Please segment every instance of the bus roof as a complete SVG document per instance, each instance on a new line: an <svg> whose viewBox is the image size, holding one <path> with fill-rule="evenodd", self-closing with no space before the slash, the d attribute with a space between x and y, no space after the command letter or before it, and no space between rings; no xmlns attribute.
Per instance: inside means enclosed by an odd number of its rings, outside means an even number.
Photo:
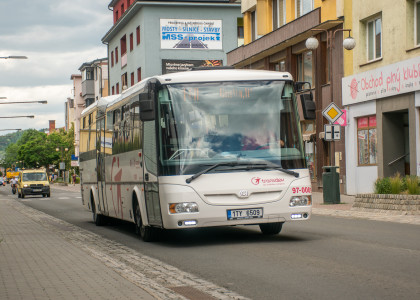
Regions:
<svg viewBox="0 0 420 300"><path fill-rule="evenodd" d="M189 83L198 82L208 82L231 81L239 81L262 80L293 80L291 74L286 72L281 72L261 70L237 69L222 69L206 70L188 71L175 73L171 73L154 77L158 79L163 84Z"/></svg>
<svg viewBox="0 0 420 300"><path fill-rule="evenodd" d="M118 95L113 95L100 98L98 101L96 101L82 111L81 116L85 115L93 111L97 108L97 106L107 105L107 104L120 97L119 93Z"/></svg>

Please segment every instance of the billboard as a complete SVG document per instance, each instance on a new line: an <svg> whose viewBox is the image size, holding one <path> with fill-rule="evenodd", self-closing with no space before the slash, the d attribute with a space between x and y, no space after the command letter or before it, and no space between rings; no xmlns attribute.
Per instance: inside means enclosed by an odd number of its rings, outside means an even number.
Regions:
<svg viewBox="0 0 420 300"><path fill-rule="evenodd" d="M175 49L222 50L222 20L202 20L180 19L160 19L160 27L161 49Z"/></svg>
<svg viewBox="0 0 420 300"><path fill-rule="evenodd" d="M190 70L193 67L211 67L220 66L224 65L222 60L173 60L163 59L162 62L162 74L165 74Z"/></svg>

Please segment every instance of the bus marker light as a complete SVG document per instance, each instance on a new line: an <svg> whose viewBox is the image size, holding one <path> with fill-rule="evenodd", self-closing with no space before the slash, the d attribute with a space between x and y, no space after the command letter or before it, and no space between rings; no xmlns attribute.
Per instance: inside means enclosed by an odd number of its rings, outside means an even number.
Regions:
<svg viewBox="0 0 420 300"><path fill-rule="evenodd" d="M301 219L302 218L302 214L298 213L294 214L292 214L291 217L291 219Z"/></svg>
<svg viewBox="0 0 420 300"><path fill-rule="evenodd" d="M184 225L187 226L192 226L197 225L197 221L195 220L186 220L188 221L184 221Z"/></svg>

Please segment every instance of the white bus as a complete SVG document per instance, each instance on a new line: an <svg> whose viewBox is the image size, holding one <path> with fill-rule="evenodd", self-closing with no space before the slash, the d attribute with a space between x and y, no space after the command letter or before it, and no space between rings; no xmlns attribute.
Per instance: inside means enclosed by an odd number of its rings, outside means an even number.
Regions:
<svg viewBox="0 0 420 300"><path fill-rule="evenodd" d="M127 89L120 95L105 97L83 111L81 120L80 165L83 204L93 212L94 223L101 225L107 217L120 219L135 223L136 230L144 241L154 240L161 229L178 229L217 226L248 225L259 225L263 234L278 234L284 222L306 220L311 218L311 183L305 159L298 114L295 85L290 74L270 71L219 69L180 72L148 78ZM314 113L311 101L302 104L309 114Z"/></svg>

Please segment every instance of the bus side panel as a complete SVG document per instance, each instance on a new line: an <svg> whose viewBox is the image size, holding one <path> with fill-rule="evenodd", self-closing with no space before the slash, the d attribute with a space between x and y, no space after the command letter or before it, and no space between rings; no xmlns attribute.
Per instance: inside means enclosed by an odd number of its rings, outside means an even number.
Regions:
<svg viewBox="0 0 420 300"><path fill-rule="evenodd" d="M133 221L132 203L134 188L136 185L141 192L143 185L143 175L141 155L141 149L132 151L105 157L105 161L106 171L105 169L107 203L109 210L109 215L116 218L134 222Z"/></svg>
<svg viewBox="0 0 420 300"><path fill-rule="evenodd" d="M82 200L83 204L87 209L91 210L90 203L92 186L95 192L97 191L97 184L96 163L96 159L90 159L88 160L84 160L80 162L81 182L81 186Z"/></svg>

